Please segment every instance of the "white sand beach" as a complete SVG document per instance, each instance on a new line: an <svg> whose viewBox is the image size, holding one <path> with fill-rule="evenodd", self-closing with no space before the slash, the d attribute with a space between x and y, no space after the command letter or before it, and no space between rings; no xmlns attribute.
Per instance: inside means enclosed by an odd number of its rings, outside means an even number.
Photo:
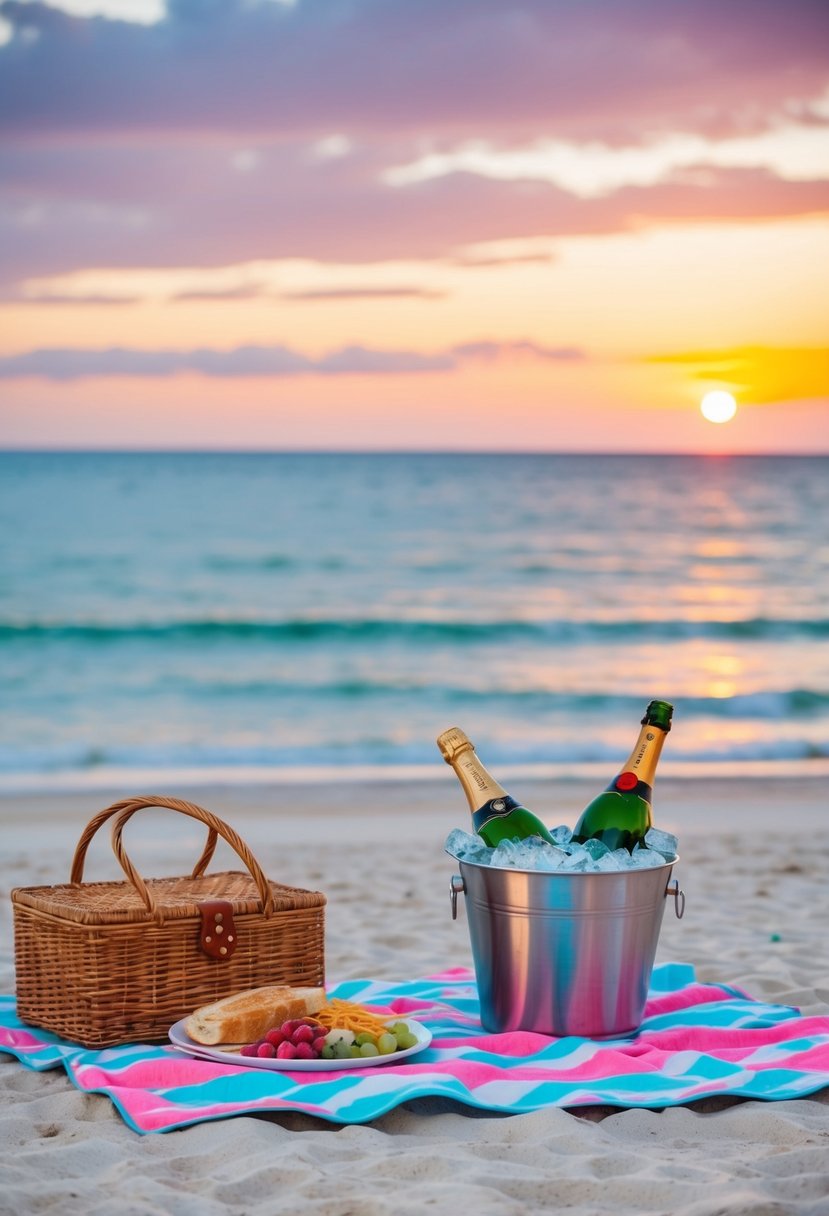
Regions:
<svg viewBox="0 0 829 1216"><path fill-rule="evenodd" d="M425 1211L505 1216L565 1209L578 1214L670 1213L674 1216L824 1216L829 1209L829 1089L802 1100L765 1103L723 1098L660 1111L583 1108L516 1116L488 1115L439 1100L405 1104L370 1125L338 1127L298 1114L239 1117L161 1135L139 1136L127 1127L106 1096L79 1094L60 1069L39 1074L0 1054L0 1212L143 1216L260 1216L303 1211L321 1216L414 1216ZM326 944L328 983L351 977L408 979L472 961L465 917L450 918L448 887L454 864L441 847L450 828L468 826L463 798L445 782L164 789L210 808L240 831L272 879L323 890L328 897ZM663 780L656 801L659 825L679 834L681 860L675 872L688 898L682 922L666 909L657 960L692 963L700 979L735 984L757 997L829 1017L829 895L825 779ZM14 965L9 894L11 887L65 881L77 837L94 811L135 790L53 796L18 795L2 798L2 936L0 940L0 991L14 990ZM201 830L183 820L171 827L151 812L145 828L130 824L131 855L145 874L185 873L201 840ZM595 790L582 783L522 784L516 790L552 823L570 821ZM87 877L118 877L105 833L90 851ZM224 851L213 866L239 868Z"/></svg>

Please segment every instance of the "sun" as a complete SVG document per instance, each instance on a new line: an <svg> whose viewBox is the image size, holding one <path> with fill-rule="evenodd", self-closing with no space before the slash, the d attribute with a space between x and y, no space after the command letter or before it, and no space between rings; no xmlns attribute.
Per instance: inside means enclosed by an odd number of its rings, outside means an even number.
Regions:
<svg viewBox="0 0 829 1216"><path fill-rule="evenodd" d="M701 412L708 421L721 424L730 421L736 413L737 405L735 398L732 394L722 390L714 390L706 393L701 400L700 407Z"/></svg>

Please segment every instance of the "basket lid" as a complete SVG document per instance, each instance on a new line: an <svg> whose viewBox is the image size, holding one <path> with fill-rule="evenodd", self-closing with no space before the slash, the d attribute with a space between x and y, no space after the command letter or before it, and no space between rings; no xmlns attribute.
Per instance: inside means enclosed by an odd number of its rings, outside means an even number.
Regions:
<svg viewBox="0 0 829 1216"><path fill-rule="evenodd" d="M78 883L14 889L10 896L15 907L27 907L54 918L90 925L126 924L154 920L132 884L122 881ZM190 875L145 880L164 919L185 919L199 917L199 905L204 901L221 899L231 903L235 916L262 914L262 903L255 882L248 872L226 871L194 878ZM327 898L320 892L287 886L269 881L275 913L324 906Z"/></svg>

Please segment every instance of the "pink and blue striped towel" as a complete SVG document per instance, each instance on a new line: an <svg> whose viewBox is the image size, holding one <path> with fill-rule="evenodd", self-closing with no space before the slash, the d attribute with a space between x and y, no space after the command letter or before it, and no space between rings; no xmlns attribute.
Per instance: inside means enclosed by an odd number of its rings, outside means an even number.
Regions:
<svg viewBox="0 0 829 1216"><path fill-rule="evenodd" d="M0 997L0 1048L34 1070L62 1066L79 1090L107 1094L131 1128L141 1133L161 1132L240 1114L298 1111L336 1123L365 1123L410 1100L437 1096L491 1112L525 1113L552 1106L571 1107L595 1104L629 1107L660 1108L723 1094L768 1100L799 1098L829 1085L829 1017L805 1017L794 1008L758 1002L731 986L698 983L691 965L672 963L655 968L643 1023L636 1035L604 1042L575 1037L553 1038L530 1032L488 1033L481 1027L475 978L467 969L455 969L410 982L390 983L356 980L330 987L329 994L382 1008L423 1022L433 1033L432 1045L408 1060L355 1071L291 1073L225 1065L191 1058L168 1046L134 1045L90 1051L18 1021L13 997Z"/></svg>

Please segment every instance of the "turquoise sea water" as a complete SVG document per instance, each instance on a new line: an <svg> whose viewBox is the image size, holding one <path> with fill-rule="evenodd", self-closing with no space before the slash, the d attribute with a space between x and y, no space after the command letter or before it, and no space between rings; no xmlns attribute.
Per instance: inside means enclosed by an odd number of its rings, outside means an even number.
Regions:
<svg viewBox="0 0 829 1216"><path fill-rule="evenodd" d="M662 760L664 772L771 765L787 771L816 772L829 757L829 459L588 456L4 453L0 455L0 777L8 789L96 784L123 776L249 779L344 765L352 772L442 771L434 736L455 723L467 730L492 768L561 773L610 770L628 754L646 701L656 696L676 703L675 724Z"/></svg>

